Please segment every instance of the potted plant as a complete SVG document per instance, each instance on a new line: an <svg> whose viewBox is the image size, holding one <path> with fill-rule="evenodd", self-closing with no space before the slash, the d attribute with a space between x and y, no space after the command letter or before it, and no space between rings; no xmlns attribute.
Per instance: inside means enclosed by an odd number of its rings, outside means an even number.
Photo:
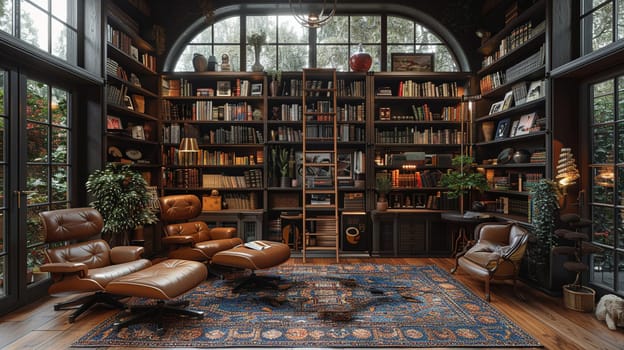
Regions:
<svg viewBox="0 0 624 350"><path fill-rule="evenodd" d="M390 177L385 174L379 174L376 179L376 190L378 194L376 206L377 210L382 211L387 210L388 206L388 202L387 197L388 193L392 190L392 182Z"/></svg>
<svg viewBox="0 0 624 350"><path fill-rule="evenodd" d="M147 184L144 178L137 172L132 170L129 165L123 165L116 163L108 163L104 169L94 171L88 178L86 185L87 190L93 197L93 201L89 204L100 212L104 221L104 226L102 232L103 237L113 246L118 245L127 245L129 241L129 232L144 225L155 223L157 219L156 214L150 207L151 197L147 189Z"/></svg>
<svg viewBox="0 0 624 350"><path fill-rule="evenodd" d="M487 178L482 173L476 172L472 166L473 158L467 155L461 156L454 156L452 160L452 165L453 169L442 175L439 182L439 185L447 188L447 194L449 198L460 198L460 212L463 212L463 196L471 190L477 190L482 191L488 188Z"/></svg>
<svg viewBox="0 0 624 350"><path fill-rule="evenodd" d="M280 179L280 187L290 187L289 166L289 150L284 147L276 147L271 150L272 154L272 161L275 172L274 177Z"/></svg>

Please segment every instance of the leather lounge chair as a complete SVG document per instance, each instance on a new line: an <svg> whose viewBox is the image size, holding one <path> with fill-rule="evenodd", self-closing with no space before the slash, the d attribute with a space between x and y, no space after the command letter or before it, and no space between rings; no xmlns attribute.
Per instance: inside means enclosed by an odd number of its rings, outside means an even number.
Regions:
<svg viewBox="0 0 624 350"><path fill-rule="evenodd" d="M517 224L509 223L482 223L475 228L476 241L471 241L462 252L458 253L456 257L456 266L451 270L452 274L460 267L469 274L485 282L485 300L490 302L490 280L513 280L514 291L517 295L516 282L520 268L521 261L526 250L529 235L527 230Z"/></svg>
<svg viewBox="0 0 624 350"><path fill-rule="evenodd" d="M56 311L80 305L69 317L69 322L73 323L77 317L95 304L102 303L123 309L124 304L119 301L123 296L108 293L105 289L108 283L116 279L151 266L151 261L141 258L144 248L136 246L122 246L110 248L109 244L101 239L92 239L100 234L103 227L103 218L95 208L85 207L40 212L39 215L42 220L45 234L45 241L51 245L45 251L47 262L40 267L41 271L52 273L53 283L48 290L51 295L91 292L92 293L67 302L58 303L53 307ZM69 242L69 244L57 245L62 242Z"/></svg>
<svg viewBox="0 0 624 350"><path fill-rule="evenodd" d="M187 194L160 197L160 218L163 223L164 236L162 242L167 247L169 259L180 259L197 261L209 263L215 253L233 248L243 243L241 239L236 236L236 228L224 227L209 228L204 221L194 220L201 212L201 200L195 195Z"/></svg>

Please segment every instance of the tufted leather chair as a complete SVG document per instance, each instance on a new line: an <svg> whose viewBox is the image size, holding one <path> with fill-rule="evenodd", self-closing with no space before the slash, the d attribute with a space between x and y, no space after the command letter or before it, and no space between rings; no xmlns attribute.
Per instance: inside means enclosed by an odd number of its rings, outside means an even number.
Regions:
<svg viewBox="0 0 624 350"><path fill-rule="evenodd" d="M160 218L165 224L163 228L164 232L163 244L167 246L169 258L199 261L209 263L215 253L232 248L242 243L241 239L236 236L236 228L228 227L221 227L209 228L204 221L192 221L201 213L201 201L196 195L187 194L160 197Z"/></svg>
<svg viewBox="0 0 624 350"><path fill-rule="evenodd" d="M104 303L117 307L124 307L118 300L123 296L112 295L105 292L105 288L108 283L118 278L151 266L151 261L140 258L144 247L128 246L110 247L106 241L94 237L99 235L103 226L103 218L95 208L85 207L47 211L39 213L45 233L45 241L51 245L45 250L47 262L40 267L41 271L51 273L54 283L48 288L51 295L71 293L96 292L67 302L56 304L54 310L60 310L72 306L81 305L69 318L69 322L73 323L78 316L97 303ZM58 246L57 242L76 242Z"/></svg>
<svg viewBox="0 0 624 350"><path fill-rule="evenodd" d="M502 280L513 279L514 292L516 292L516 281L520 268L520 264L526 250L528 238L528 231L519 225L511 223L482 223L475 228L475 236L477 240L469 242L465 249L456 256L456 264L450 273L454 273L459 266L469 274L485 282L485 299L490 302L490 283L491 279Z"/></svg>

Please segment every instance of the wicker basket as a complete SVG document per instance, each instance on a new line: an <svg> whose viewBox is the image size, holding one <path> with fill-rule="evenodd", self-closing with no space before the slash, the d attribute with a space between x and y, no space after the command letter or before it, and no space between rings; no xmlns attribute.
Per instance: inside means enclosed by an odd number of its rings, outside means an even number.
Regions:
<svg viewBox="0 0 624 350"><path fill-rule="evenodd" d="M595 292L593 289L586 287L582 287L581 286L582 290L578 290L572 285L563 285L563 297L565 306L570 309L577 311L586 312L590 312L594 310L595 302Z"/></svg>

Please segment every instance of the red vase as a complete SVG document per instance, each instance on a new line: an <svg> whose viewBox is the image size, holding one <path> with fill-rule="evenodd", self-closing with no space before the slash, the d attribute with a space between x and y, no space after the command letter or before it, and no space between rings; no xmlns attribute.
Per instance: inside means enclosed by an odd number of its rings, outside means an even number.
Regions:
<svg viewBox="0 0 624 350"><path fill-rule="evenodd" d="M372 64L372 58L370 54L366 53L363 49L362 45L360 44L357 52L351 55L349 62L351 70L354 72L367 72L370 68Z"/></svg>

